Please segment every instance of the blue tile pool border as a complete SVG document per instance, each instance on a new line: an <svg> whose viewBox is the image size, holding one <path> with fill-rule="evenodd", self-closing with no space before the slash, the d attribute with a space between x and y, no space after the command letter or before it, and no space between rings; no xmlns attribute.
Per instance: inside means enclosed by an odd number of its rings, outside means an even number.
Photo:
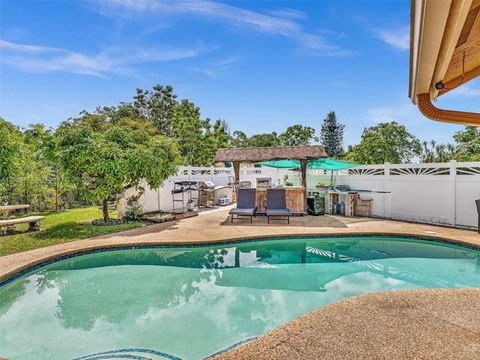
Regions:
<svg viewBox="0 0 480 360"><path fill-rule="evenodd" d="M121 349L99 352L74 358L73 360L90 360L101 359L120 358L120 357L140 360L149 359L141 355L137 355L127 354L130 353L151 354L154 355L159 356L168 360L182 360L182 358L160 351L143 348L127 348ZM252 336L236 342L214 353L207 356L202 360L207 360L212 358L218 355L223 354L234 349L251 342L257 340L260 336Z"/></svg>
<svg viewBox="0 0 480 360"><path fill-rule="evenodd" d="M16 273L4 280L0 282L0 288L1 288L18 279L30 273L58 262L73 258L99 253L130 250L181 249L204 248L220 247L228 245L235 245L252 243L257 242L301 240L322 239L333 239L338 238L342 239L369 238L388 240L389 239L399 239L403 241L421 241L459 247L479 251L480 247L474 244L468 244L454 240L441 238L417 235L373 234L364 233L366 234L314 234L298 235L275 237L262 236L257 238L252 238L228 241L230 240L208 243L186 244L148 244L109 246L92 249L83 250L67 255L61 255L28 267Z"/></svg>
<svg viewBox="0 0 480 360"><path fill-rule="evenodd" d="M120 349L108 351L100 352L96 353L75 358L72 360L86 360L103 359L107 359L111 358L114 359L122 357L136 360L145 359L151 359L140 355L132 355L127 353L132 353L151 354L162 357L169 360L183 360L176 356L166 353L154 350L142 348L127 348L125 349Z"/></svg>
<svg viewBox="0 0 480 360"><path fill-rule="evenodd" d="M207 360L219 355L226 353L241 346L251 342L255 341L260 337L258 336L253 336L239 341L227 347L208 356L203 359L203 360Z"/></svg>

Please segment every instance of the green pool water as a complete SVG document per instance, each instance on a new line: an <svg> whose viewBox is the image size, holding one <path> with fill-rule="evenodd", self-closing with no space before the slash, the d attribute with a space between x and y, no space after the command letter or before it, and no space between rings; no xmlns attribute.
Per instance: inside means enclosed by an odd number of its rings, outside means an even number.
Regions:
<svg viewBox="0 0 480 360"><path fill-rule="evenodd" d="M419 288L480 287L480 251L441 243L409 239L372 237L350 237L352 238L281 239L215 246L187 248L161 248L118 250L84 255L57 262L29 273L0 287L0 356L13 359L201 359L246 339L261 335L312 310L351 296L380 291Z"/></svg>

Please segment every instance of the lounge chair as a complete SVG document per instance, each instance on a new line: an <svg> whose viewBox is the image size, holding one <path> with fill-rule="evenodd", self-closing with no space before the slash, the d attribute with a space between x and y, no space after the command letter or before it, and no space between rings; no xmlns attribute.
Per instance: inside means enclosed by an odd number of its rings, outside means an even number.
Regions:
<svg viewBox="0 0 480 360"><path fill-rule="evenodd" d="M477 230L480 235L480 199L479 199L475 201L476 203L478 219L478 228Z"/></svg>
<svg viewBox="0 0 480 360"><path fill-rule="evenodd" d="M289 225L289 219L292 214L290 210L286 206L285 189L267 189L267 209L266 213L269 224L270 222L270 217L282 217L282 218L286 217Z"/></svg>
<svg viewBox="0 0 480 360"><path fill-rule="evenodd" d="M251 224L253 221L253 216L255 215L256 205L255 207L256 199L256 188L239 188L237 196L237 207L230 210L229 214L231 215L231 223L233 223L234 215L237 215L237 219L241 216L249 216Z"/></svg>

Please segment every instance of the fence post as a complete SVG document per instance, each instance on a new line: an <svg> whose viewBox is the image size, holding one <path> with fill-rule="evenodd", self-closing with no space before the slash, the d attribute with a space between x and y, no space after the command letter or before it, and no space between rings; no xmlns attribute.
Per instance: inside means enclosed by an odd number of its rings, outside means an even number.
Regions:
<svg viewBox="0 0 480 360"><path fill-rule="evenodd" d="M390 191L390 163L385 161L384 166L384 176L383 187L386 192ZM384 217L386 218L390 218L390 195L389 193L385 193L384 198Z"/></svg>
<svg viewBox="0 0 480 360"><path fill-rule="evenodd" d="M192 166L190 165L188 165L188 179L190 182L191 178L192 170Z"/></svg>
<svg viewBox="0 0 480 360"><path fill-rule="evenodd" d="M451 160L449 164L450 171L449 174L449 185L450 199L449 204L450 202L450 207L448 217L451 225L455 226L456 224L456 169L457 165L455 160Z"/></svg>
<svg viewBox="0 0 480 360"><path fill-rule="evenodd" d="M211 165L210 170L211 181L214 182L214 166L212 166Z"/></svg>

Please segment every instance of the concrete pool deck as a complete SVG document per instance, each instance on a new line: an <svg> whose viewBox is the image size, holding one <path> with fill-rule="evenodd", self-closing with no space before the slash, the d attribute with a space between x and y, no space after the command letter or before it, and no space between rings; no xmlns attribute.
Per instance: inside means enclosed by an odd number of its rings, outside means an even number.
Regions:
<svg viewBox="0 0 480 360"><path fill-rule="evenodd" d="M480 352L480 289L421 289L373 294L346 299L315 311L288 323L255 341L219 356L219 359L414 359L477 359ZM370 218L348 218L339 216L293 217L289 226L286 222L276 221L268 225L265 218L256 218L251 225L249 220L237 220L232 225L228 216L229 207L203 212L198 216L179 221L164 223L99 237L50 246L16 254L0 257L0 282L5 280L30 267L59 257L96 249L131 246L204 244L246 240L261 237L277 237L313 235L325 236L346 235L386 235L411 236L434 240L439 240L466 245L480 249L480 235L473 231L429 225Z"/></svg>
<svg viewBox="0 0 480 360"><path fill-rule="evenodd" d="M348 298L305 315L290 322L261 337L257 340L215 357L214 360L245 360L256 359L260 360L315 359L343 360L348 359L364 360L377 359L401 360L408 359L442 359L461 360L478 359L480 354L480 289L420 289L414 290L385 292Z"/></svg>

